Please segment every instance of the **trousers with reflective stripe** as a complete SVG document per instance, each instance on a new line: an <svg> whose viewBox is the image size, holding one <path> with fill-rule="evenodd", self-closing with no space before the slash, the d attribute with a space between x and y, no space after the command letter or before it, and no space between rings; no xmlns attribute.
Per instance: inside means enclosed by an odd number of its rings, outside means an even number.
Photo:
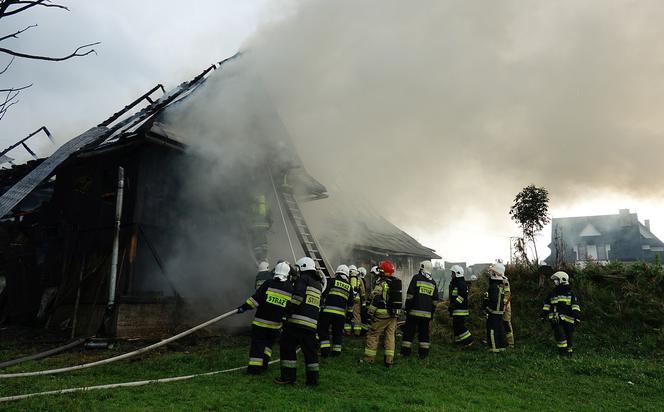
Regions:
<svg viewBox="0 0 664 412"><path fill-rule="evenodd" d="M565 355L573 352L573 344L574 324L566 322L559 322L557 323L551 323L552 327L556 344L560 354Z"/></svg>
<svg viewBox="0 0 664 412"><path fill-rule="evenodd" d="M345 316L323 312L320 316L318 323L318 335L321 342L321 355L325 356L329 355L330 351L335 352L341 352L344 330ZM331 330L331 341L330 338L330 328Z"/></svg>
<svg viewBox="0 0 664 412"><path fill-rule="evenodd" d="M413 344L413 339L416 333L418 334L418 345L419 343L418 352L420 357L425 357L428 355L430 346L430 318L408 315L403 330L403 334L401 352L404 356L410 355Z"/></svg>
<svg viewBox="0 0 664 412"><path fill-rule="evenodd" d="M280 345L281 369L281 379L287 381L295 382L297 375L296 371L297 359L297 348L300 347L304 356L307 371L306 372L307 382L313 384L318 383L319 373L319 357L318 353L319 349L318 341L315 331L297 327L287 324L281 336Z"/></svg>
<svg viewBox="0 0 664 412"><path fill-rule="evenodd" d="M388 318L386 319L375 319L366 335L366 345L364 355L364 360L369 363L373 363L376 355L380 337L384 335L385 363L389 365L393 363L395 347L397 319L393 318Z"/></svg>
<svg viewBox="0 0 664 412"><path fill-rule="evenodd" d="M249 357L248 372L254 374L260 373L267 368L272 354L272 348L279 336L279 330L252 325L252 332Z"/></svg>

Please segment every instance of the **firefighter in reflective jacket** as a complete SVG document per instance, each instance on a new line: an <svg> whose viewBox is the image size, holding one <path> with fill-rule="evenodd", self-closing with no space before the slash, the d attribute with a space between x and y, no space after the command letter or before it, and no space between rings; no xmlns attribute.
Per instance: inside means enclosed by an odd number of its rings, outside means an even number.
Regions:
<svg viewBox="0 0 664 412"><path fill-rule="evenodd" d="M269 270L269 264L265 261L261 261L258 266L258 272L255 278L255 290L259 289L262 284L269 279L273 278L274 274L273 272Z"/></svg>
<svg viewBox="0 0 664 412"><path fill-rule="evenodd" d="M366 292L363 281L360 276L360 271L353 265L349 266L350 276L350 282L352 289L350 320L351 320L349 324L351 328L350 332L356 336L360 336L363 330L362 313L362 305L365 299Z"/></svg>
<svg viewBox="0 0 664 412"><path fill-rule="evenodd" d="M344 325L348 308L352 307L351 292L351 285L348 278L349 270L348 266L344 265L337 266L335 277L329 280L326 288L323 294L323 304L318 325L318 334L320 341L320 352L322 357L327 357L328 355L337 356L341 354L344 329ZM330 342L330 327L332 330L332 337Z"/></svg>
<svg viewBox="0 0 664 412"><path fill-rule="evenodd" d="M489 345L489 351L495 353L504 351L506 347L505 333L502 321L504 313L504 296L502 284L504 280L505 266L501 263L495 263L490 266L488 270L490 277L489 289L485 294L484 306L487 317L486 325L487 341Z"/></svg>
<svg viewBox="0 0 664 412"><path fill-rule="evenodd" d="M287 304L291 301L292 291L292 285L288 279L290 268L289 262L281 262L275 268L273 278L263 282L257 291L242 305L238 309L238 313L242 313L248 310L257 309L252 325L252 335L249 358L248 373L257 375L267 368L272 354L272 347L279 335L283 318L286 312Z"/></svg>
<svg viewBox="0 0 664 412"><path fill-rule="evenodd" d="M302 349L306 367L306 384L312 386L318 385L319 375L318 340L316 334L320 310L321 295L324 288L323 280L324 276L316 267L312 258L304 257L297 261L296 265L301 273L295 283L291 303L288 308L288 315L280 341L281 375L274 380L276 384L292 384L296 382L297 350L298 346Z"/></svg>
<svg viewBox="0 0 664 412"><path fill-rule="evenodd" d="M407 291L405 307L407 316L403 331L403 336L401 348L401 354L408 357L411 353L415 333L418 332L418 353L420 358L424 358L428 356L430 345L430 322L438 302L438 291L437 286L431 275L433 266L430 260L421 262L419 273L413 276L411 280Z"/></svg>
<svg viewBox="0 0 664 412"><path fill-rule="evenodd" d="M259 194L255 196L253 208L253 215L254 215L251 234L251 238L254 256L257 261L263 261L267 259L267 255L268 243L267 234L272 224L270 214L267 205L266 195L262 194Z"/></svg>
<svg viewBox="0 0 664 412"><path fill-rule="evenodd" d="M451 267L452 276L449 288L449 302L448 309L449 313L452 318L452 322L454 337L454 343L466 347L471 345L474 339L471 333L465 326L465 321L469 314L468 289L467 284L465 280L463 268L457 264Z"/></svg>
<svg viewBox="0 0 664 412"><path fill-rule="evenodd" d="M515 342L514 337L514 332L512 322L512 298L511 289L509 281L507 277L505 277L502 285L505 303L504 304L503 325L505 332L506 342L509 347L514 347Z"/></svg>
<svg viewBox="0 0 664 412"><path fill-rule="evenodd" d="M394 264L390 261L382 261L378 266L377 271L379 276L369 298L370 303L368 309L368 315L371 321L371 324L366 336L366 345L363 358L360 362L374 363L380 338L384 333L385 337L384 344L385 351L384 362L387 367L391 367L393 363L395 347L397 320L395 310L392 309L390 302L390 281L395 271Z"/></svg>
<svg viewBox="0 0 664 412"><path fill-rule="evenodd" d="M548 296L544 303L542 310L542 319L550 321L559 352L562 356L571 356L573 351L573 336L575 324L580 323L580 313L581 311L578 299L575 293L571 288L569 284L569 277L567 273L559 271L550 276L555 288Z"/></svg>

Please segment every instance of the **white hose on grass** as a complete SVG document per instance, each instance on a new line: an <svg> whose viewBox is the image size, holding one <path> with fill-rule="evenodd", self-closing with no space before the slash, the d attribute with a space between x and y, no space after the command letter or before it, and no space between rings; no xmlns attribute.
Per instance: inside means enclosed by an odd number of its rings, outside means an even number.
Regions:
<svg viewBox="0 0 664 412"><path fill-rule="evenodd" d="M77 346L85 342L87 338L81 338L74 341L68 343L62 346L55 348L36 354L26 356L12 360L0 363L0 368L4 368L28 361L42 359L62 352Z"/></svg>
<svg viewBox="0 0 664 412"><path fill-rule="evenodd" d="M185 380L203 376L209 376L246 369L246 366L237 367L229 369L197 374L182 376L166 378L128 382L102 385L82 387L33 393L20 395L4 397L0 398L0 402L5 402L21 400L38 396L57 395L78 392L83 392L102 389L109 389L125 387L131 387L142 386L152 384L173 382ZM268 363L271 364L281 361L277 359Z"/></svg>
<svg viewBox="0 0 664 412"><path fill-rule="evenodd" d="M136 356L165 345L188 335L194 332L231 316L237 313L237 308L231 311L209 320L201 324L190 329L151 345L132 352L101 360L84 364L68 367L48 370L29 372L6 374L0 374L0 379L48 375L62 373L89 368L114 362Z"/></svg>

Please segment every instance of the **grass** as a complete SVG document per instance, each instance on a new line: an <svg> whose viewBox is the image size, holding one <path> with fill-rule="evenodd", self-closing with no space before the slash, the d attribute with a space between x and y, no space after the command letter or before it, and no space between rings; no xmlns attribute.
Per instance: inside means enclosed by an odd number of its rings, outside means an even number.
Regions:
<svg viewBox="0 0 664 412"><path fill-rule="evenodd" d="M216 411L220 410L293 411L415 411L530 410L549 411L572 410L664 410L664 361L659 357L616 352L596 351L583 345L592 341L580 334L577 353L573 359L559 359L550 341L533 339L528 342L519 342L516 349L497 355L486 353L478 343L467 351L454 348L443 339L434 340L431 356L426 360L397 358L395 366L389 370L380 365L359 365L357 361L363 352L363 340L348 338L342 357L322 361L321 385L314 389L304 387L303 366L298 368L300 382L293 387L282 387L271 383L279 372L276 364L264 376L254 377L237 372L180 382L43 397L0 404L0 410L145 411ZM200 341L177 346L136 359L67 374L42 377L0 380L0 397L49 390L174 376L235 367L246 363L249 338L240 337ZM133 349L132 345L125 343L113 350L74 352L6 369L4 373L60 367L107 357ZM19 350L10 346L0 351L0 359L14 358Z"/></svg>

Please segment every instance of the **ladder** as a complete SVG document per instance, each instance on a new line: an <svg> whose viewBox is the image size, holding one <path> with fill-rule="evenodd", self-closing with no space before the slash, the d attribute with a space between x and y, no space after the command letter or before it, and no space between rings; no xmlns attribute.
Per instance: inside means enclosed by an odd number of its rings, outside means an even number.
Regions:
<svg viewBox="0 0 664 412"><path fill-rule="evenodd" d="M292 191L288 188L282 186L278 191L280 200L292 225L295 229L298 240L306 256L313 259L327 278L331 276L332 272L329 268L329 264L317 241L312 234L304 218L298 203Z"/></svg>

